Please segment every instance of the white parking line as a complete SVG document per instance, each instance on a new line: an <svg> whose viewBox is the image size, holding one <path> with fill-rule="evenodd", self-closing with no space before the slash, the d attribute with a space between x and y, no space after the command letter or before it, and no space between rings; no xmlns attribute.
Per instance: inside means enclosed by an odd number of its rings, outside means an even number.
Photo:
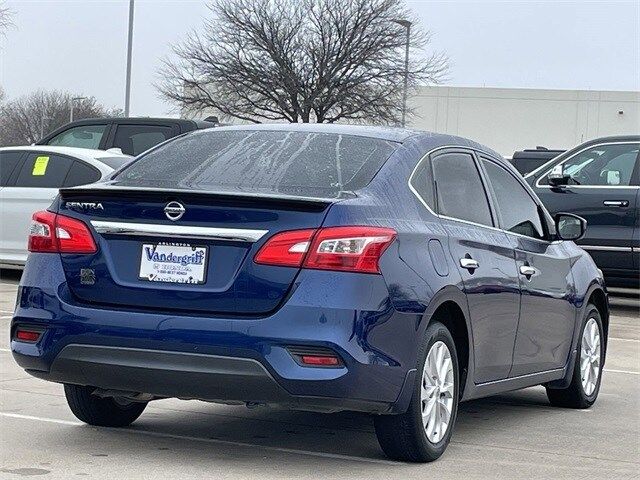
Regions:
<svg viewBox="0 0 640 480"><path fill-rule="evenodd" d="M617 341L630 342L640 343L640 340L636 339L630 339L613 337L609 337L608 340L613 340Z"/></svg>
<svg viewBox="0 0 640 480"><path fill-rule="evenodd" d="M610 369L604 369L605 372L616 373L628 374L635 375L640 375L640 372L624 370Z"/></svg>
<svg viewBox="0 0 640 480"><path fill-rule="evenodd" d="M105 430L121 433L130 433L162 438L192 441L229 446L250 448L283 453L350 461L398 466L399 463L387 460L368 458L331 453L310 451L279 447L268 446L250 443L225 440L173 434L143 430L133 428L129 429L119 429L105 428ZM85 424L80 422L49 418L26 415L4 412L0 412L0 416L17 419L72 426L80 426Z"/></svg>

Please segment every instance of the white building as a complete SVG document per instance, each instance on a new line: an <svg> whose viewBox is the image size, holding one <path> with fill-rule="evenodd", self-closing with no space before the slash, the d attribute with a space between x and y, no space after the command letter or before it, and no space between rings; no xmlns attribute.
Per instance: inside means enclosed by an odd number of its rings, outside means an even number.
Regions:
<svg viewBox="0 0 640 480"><path fill-rule="evenodd" d="M489 146L505 156L511 157L515 151L540 146L556 149L567 149L585 141L602 136L626 134L640 134L640 92L624 91L557 90L507 88L479 88L431 86L418 88L409 99L409 104L416 114L408 118L407 126L416 129L462 136ZM194 115L185 109L182 116L203 118L208 114L217 115L216 111ZM247 123L233 119L225 119L229 123Z"/></svg>
<svg viewBox="0 0 640 480"><path fill-rule="evenodd" d="M511 156L514 151L539 146L562 149L567 149L587 140L603 136L625 134L640 134L640 92L620 91L554 90L497 88L473 88L435 86L419 88L417 93L408 100L416 115L408 119L408 126L418 129L462 136L486 145L506 156Z"/></svg>

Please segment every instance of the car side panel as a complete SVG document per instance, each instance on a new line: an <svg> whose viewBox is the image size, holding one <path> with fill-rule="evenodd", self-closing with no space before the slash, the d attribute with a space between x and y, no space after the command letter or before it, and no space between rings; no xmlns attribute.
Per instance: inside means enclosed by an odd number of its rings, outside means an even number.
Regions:
<svg viewBox="0 0 640 480"><path fill-rule="evenodd" d="M572 302L575 290L569 254L563 242L545 242L514 235L508 234L509 240L514 247L518 268L524 265L533 267L537 272L529 278L520 275L521 300L520 317L510 377L515 377L564 367L568 359L575 322L576 309Z"/></svg>

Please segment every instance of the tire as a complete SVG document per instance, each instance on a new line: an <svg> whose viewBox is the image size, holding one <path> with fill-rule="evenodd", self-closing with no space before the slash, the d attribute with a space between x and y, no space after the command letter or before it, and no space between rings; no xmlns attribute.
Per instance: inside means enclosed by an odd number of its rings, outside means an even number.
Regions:
<svg viewBox="0 0 640 480"><path fill-rule="evenodd" d="M64 387L65 395L69 406L74 415L80 420L90 425L108 427L124 427L129 425L139 417L147 406L147 402L118 402L113 398L104 398L92 394L95 388L91 387L65 384Z"/></svg>
<svg viewBox="0 0 640 480"><path fill-rule="evenodd" d="M595 305L589 304L581 324L578 346L578 350L570 385L566 388L562 389L546 388L548 399L552 405L560 407L579 409L583 409L590 408L596 401L600 388L602 373L602 365L604 357L604 339L602 322L600 314ZM583 352L593 351L588 344L591 342L584 338L587 328L593 321L597 325L598 339L598 347L594 350L598 352L598 367L595 381L592 386L588 384L586 391L583 381L584 364L583 356ZM587 345L582 343L587 341ZM590 358L595 358L592 354ZM592 374L593 370L588 373Z"/></svg>
<svg viewBox="0 0 640 480"><path fill-rule="evenodd" d="M442 323L434 322L429 325L424 334L422 344L419 351L417 365L417 373L414 384L412 397L408 409L405 413L396 415L381 415L374 418L375 431L381 448L388 457L395 460L411 462L430 462L436 460L443 454L449 443L456 420L459 400L459 381L457 353L453 339L448 329ZM428 356L433 349L436 354L442 350L440 344L444 344L448 349L452 370L445 375L447 386L450 382L454 384L443 392L429 387L433 395L427 398L436 398L432 405L437 405L436 415L442 412L446 414L446 410L438 399L446 400L451 396L450 417L444 432L432 431L428 433L430 426L438 423L431 423L431 417L427 417L426 427L423 423L422 409L423 403L421 397L425 364ZM424 404L427 409L430 402L427 399Z"/></svg>

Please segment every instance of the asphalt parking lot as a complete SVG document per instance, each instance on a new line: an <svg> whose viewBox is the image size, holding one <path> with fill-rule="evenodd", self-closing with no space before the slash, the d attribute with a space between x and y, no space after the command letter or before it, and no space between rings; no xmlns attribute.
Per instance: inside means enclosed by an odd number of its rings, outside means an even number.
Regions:
<svg viewBox="0 0 640 480"><path fill-rule="evenodd" d="M2 271L0 278L0 430L0 479L31 477L65 479L80 477L112 479L205 478L226 479L269 478L356 478L379 479L436 478L441 479L638 478L640 474L640 304L636 298L614 298L609 341L609 352L599 400L591 410L552 409L541 386L462 404L451 445L443 457L433 464L411 465L387 461L376 442L370 417L352 414L320 414L216 405L193 401L165 400L152 402L140 419L128 429L99 429L81 424L68 410L61 386L32 378L15 365L10 353L8 330L19 277L15 272Z"/></svg>

